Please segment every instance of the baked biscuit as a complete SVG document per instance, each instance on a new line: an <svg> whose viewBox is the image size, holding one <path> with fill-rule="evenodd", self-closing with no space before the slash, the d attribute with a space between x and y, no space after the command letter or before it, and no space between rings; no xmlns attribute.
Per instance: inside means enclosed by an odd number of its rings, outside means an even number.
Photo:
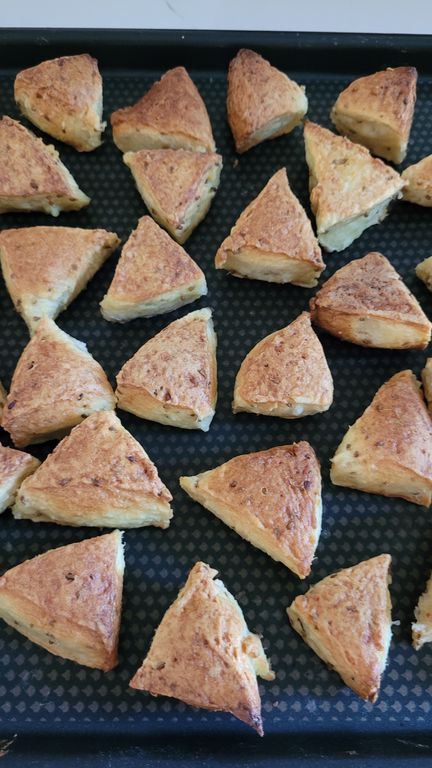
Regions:
<svg viewBox="0 0 432 768"><path fill-rule="evenodd" d="M235 276L280 283L291 283L305 287L313 287L325 267L319 246L306 213L290 188L285 168L274 174L259 194L244 210L233 227L229 236L223 242L216 253L215 264L217 269L226 269Z"/></svg>
<svg viewBox="0 0 432 768"><path fill-rule="evenodd" d="M88 351L84 343L66 334L49 318L43 317L39 322L34 334L22 353L17 363L2 416L2 427L10 434L15 445L20 447L62 437L84 418L98 410L112 410L115 406L115 397L104 371Z"/></svg>
<svg viewBox="0 0 432 768"><path fill-rule="evenodd" d="M150 525L167 528L172 516L170 503L172 496L159 478L156 467L142 447L123 426L113 411L93 413L61 441L33 476L21 485L12 513L16 519L30 519L36 522L52 522L64 525L135 528Z"/></svg>
<svg viewBox="0 0 432 768"><path fill-rule="evenodd" d="M17 311L21 314L29 329L30 333L34 332L38 322L43 315L54 319L67 307L86 286L88 282L120 243L116 234L102 229L84 229L68 227L41 226L27 228L4 230L0 233L0 258L3 275L10 295Z"/></svg>
<svg viewBox="0 0 432 768"><path fill-rule="evenodd" d="M0 579L0 617L20 633L52 654L71 660L86 666L107 671L115 667L118 662L117 652L121 613L124 564L122 535L118 530L111 533L53 549L11 568Z"/></svg>
<svg viewBox="0 0 432 768"><path fill-rule="evenodd" d="M417 265L415 271L418 278L425 284L429 291L432 291L432 256L427 258L423 261Z"/></svg>
<svg viewBox="0 0 432 768"><path fill-rule="evenodd" d="M142 418L177 427L207 431L215 413L217 390L216 339L210 311L206 308L191 313L171 323L143 345L123 366L117 377L117 391L118 407Z"/></svg>
<svg viewBox="0 0 432 768"><path fill-rule="evenodd" d="M152 216L161 226L165 228L178 243L183 244L207 213L218 187L222 165L222 157L214 153L200 153L182 150L142 150L138 152L127 152L122 159L132 172L138 190Z"/></svg>
<svg viewBox="0 0 432 768"><path fill-rule="evenodd" d="M90 204L90 198L81 191L70 173L60 160L57 152L52 145L47 145L18 122L4 115L0 122L0 214L15 211L41 211L57 217L61 211L78 210Z"/></svg>
<svg viewBox="0 0 432 768"><path fill-rule="evenodd" d="M257 675L266 680L273 680L274 676L264 652L260 638L248 630L241 608L220 580L215 580L218 571L199 561L192 569L185 584L174 603L169 607L156 631L148 653L141 666L129 683L132 688L147 691L154 695L161 695L173 697L195 707L228 712L255 729L259 734L263 735L260 698L257 681Z"/></svg>
<svg viewBox="0 0 432 768"><path fill-rule="evenodd" d="M432 575L428 581L424 592L420 597L417 605L415 609L415 622L412 623L412 639L415 650L419 650L424 644L432 642Z"/></svg>
<svg viewBox="0 0 432 768"><path fill-rule="evenodd" d="M295 444L280 446L263 451L238 456L216 468L192 477L180 477L180 485L193 499L201 504L253 545L284 565L301 578L305 578L309 573L321 530L321 518L322 514L320 465L312 448L306 441Z"/></svg>
<svg viewBox="0 0 432 768"><path fill-rule="evenodd" d="M242 363L236 378L234 391L233 412L246 411L261 415L277 416L291 419L323 412L329 409L333 400L333 381L321 343L311 327L310 316L307 312L302 312L292 323L262 339L248 354Z"/></svg>
<svg viewBox="0 0 432 768"><path fill-rule="evenodd" d="M114 142L122 152L136 151L143 149L182 149L203 152L215 152L215 146L210 121L205 104L198 90L184 67L177 67L167 71L136 104L116 111L111 115L111 121Z"/></svg>
<svg viewBox="0 0 432 768"><path fill-rule="evenodd" d="M363 346L392 349L426 348L430 341L432 326L416 299L406 286L388 259L378 252L371 252L362 258L353 260L336 271L322 286L310 303L312 321L333 335L346 341Z"/></svg>
<svg viewBox="0 0 432 768"><path fill-rule="evenodd" d="M425 157L417 163L409 166L402 172L402 178L408 183L403 192L403 199L424 207L432 207L432 154Z"/></svg>
<svg viewBox="0 0 432 768"><path fill-rule="evenodd" d="M307 111L308 105L304 87L300 86L258 54L252 50L242 49L230 63L228 73L228 84L227 107L228 120L234 139L237 152L242 153L262 142L291 132L302 120Z"/></svg>
<svg viewBox="0 0 432 768"><path fill-rule="evenodd" d="M311 207L316 219L318 239L321 245L328 251L341 251L346 248L369 227L382 221L388 212L389 203L394 199L401 197L401 190L406 184L399 174L380 160L372 157L367 149L314 123L306 121L304 131L306 158L310 174L309 184Z"/></svg>
<svg viewBox="0 0 432 768"><path fill-rule="evenodd" d="M422 377L422 381L425 398L430 412L432 411L432 358L428 358L425 365L421 375Z"/></svg>
<svg viewBox="0 0 432 768"><path fill-rule="evenodd" d="M35 471L40 464L39 460L29 454L9 448L0 444L0 513L2 512L13 504L17 492L24 479Z"/></svg>
<svg viewBox="0 0 432 768"><path fill-rule="evenodd" d="M204 273L179 244L175 242L153 220L150 216L144 216L139 220L137 228L132 233L123 248L110 286L100 305L102 314L105 320L123 322L139 317L150 317L169 312L194 301L208 292Z"/></svg>
<svg viewBox="0 0 432 768"><path fill-rule="evenodd" d="M422 397L420 385L411 371L407 370L396 374L382 385L361 417L348 430L333 458L330 476L333 484L391 497L399 497L416 504L429 507L432 499L432 421Z"/></svg>
<svg viewBox="0 0 432 768"><path fill-rule="evenodd" d="M15 99L23 115L40 129L57 139L71 145L80 151L91 151L101 145L101 134L106 124L102 122L102 80L96 59L87 54L65 56L43 62L36 66L21 71L15 79L14 92Z"/></svg>
<svg viewBox="0 0 432 768"><path fill-rule="evenodd" d="M399 67L386 69L365 77L358 78L341 92L331 111L331 118L337 130L351 140L364 146L373 154L397 164L401 163L406 155L416 100L417 71L414 67Z"/></svg>
<svg viewBox="0 0 432 768"><path fill-rule="evenodd" d="M386 665L391 638L391 600L389 591L391 558L389 554L383 554L332 574L310 588L306 594L298 596L287 610L292 626L312 649L324 662L338 673L346 685L362 698L373 703L377 700L382 676Z"/></svg>

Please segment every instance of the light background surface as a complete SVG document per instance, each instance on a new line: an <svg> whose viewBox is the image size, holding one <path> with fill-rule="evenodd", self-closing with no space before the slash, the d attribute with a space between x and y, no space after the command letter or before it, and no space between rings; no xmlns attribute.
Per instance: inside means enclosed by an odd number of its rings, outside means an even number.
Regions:
<svg viewBox="0 0 432 768"><path fill-rule="evenodd" d="M0 0L0 26L5 27L77 27L100 28L172 28L195 29L314 31L342 31L388 33L432 33L432 3L428 0L364 0L360 3L354 3L347 0L264 0L218 0L214 2L206 0L124 0L113 2L109 0L74 0L73 4L53 0L16 0L12 3Z"/></svg>

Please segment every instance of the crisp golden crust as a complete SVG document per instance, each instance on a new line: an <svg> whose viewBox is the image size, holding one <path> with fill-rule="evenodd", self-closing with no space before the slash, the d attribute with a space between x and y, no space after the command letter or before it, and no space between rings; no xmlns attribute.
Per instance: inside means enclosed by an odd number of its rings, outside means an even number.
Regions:
<svg viewBox="0 0 432 768"><path fill-rule="evenodd" d="M399 174L380 160L372 157L367 149L314 123L306 120L304 131L306 158L310 173L310 194L311 206L316 218L318 236L326 234L333 227L343 222L351 222L359 217L364 216L381 204L399 196L405 184Z"/></svg>
<svg viewBox="0 0 432 768"><path fill-rule="evenodd" d="M331 118L337 129L353 141L366 146L372 153L399 164L405 158L413 118L416 98L417 70L413 67L398 67L384 70L355 80L340 94L332 109Z"/></svg>
<svg viewBox="0 0 432 768"><path fill-rule="evenodd" d="M382 675L386 664L391 637L391 601L388 586L391 581L390 571L391 555L384 554L332 574L310 588L306 594L298 596L287 610L292 626L324 661L339 674L347 686L365 700L375 702L378 697Z"/></svg>
<svg viewBox="0 0 432 768"><path fill-rule="evenodd" d="M41 226L25 228L4 230L0 233L0 258L3 275L9 292L16 308L28 325L30 332L34 331L38 322L43 315L54 318L70 304L120 243L118 236L114 233L101 229L86 229L66 227Z"/></svg>
<svg viewBox="0 0 432 768"><path fill-rule="evenodd" d="M166 72L135 105L115 111L111 116L114 143L124 152L148 148L181 148L204 152L215 152L215 146L210 121L203 99L184 67L176 67Z"/></svg>
<svg viewBox="0 0 432 768"><path fill-rule="evenodd" d="M432 422L421 393L420 386L411 370L406 370L396 374L382 385L360 418L350 427L332 460L331 479L334 484L383 495L400 497L420 505L430 506L432 498Z"/></svg>
<svg viewBox="0 0 432 768"><path fill-rule="evenodd" d="M304 311L288 326L269 335L259 342L248 354L242 363L235 381L233 408L234 413L248 411L263 415L274 415L289 418L294 418L328 410L333 400L333 381L322 346L311 326L310 315Z"/></svg>
<svg viewBox="0 0 432 768"><path fill-rule="evenodd" d="M275 447L265 451L238 456L216 468L192 477L180 477L180 484L189 495L208 509L248 541L288 567L301 578L305 578L309 573L321 530L321 479L319 462L311 446L306 441L295 444Z"/></svg>
<svg viewBox="0 0 432 768"><path fill-rule="evenodd" d="M432 642L432 575L428 580L424 593L420 595L419 600L414 612L416 621L412 623L412 633L413 647L418 651L426 643Z"/></svg>
<svg viewBox="0 0 432 768"><path fill-rule="evenodd" d="M14 92L15 99L22 112L31 122L51 136L73 146L80 151L90 151L101 145L101 133L106 125L102 121L102 80L96 59L87 54L66 56L46 61L20 72L15 79Z"/></svg>
<svg viewBox="0 0 432 768"><path fill-rule="evenodd" d="M123 248L113 279L101 304L102 315L108 320L128 320L134 317L148 317L166 312L187 304L208 292L204 273L179 244L173 241L148 215L139 220L137 228L132 233Z"/></svg>
<svg viewBox="0 0 432 768"><path fill-rule="evenodd" d="M203 309L189 314L173 322L144 344L122 368L117 377L117 392L118 406L143 418L186 428L200 428L207 432L215 410L217 393L216 352L216 339L209 309Z"/></svg>
<svg viewBox="0 0 432 768"><path fill-rule="evenodd" d="M9 570L0 578L0 616L9 624L31 640L52 653L87 666L108 671L118 664L117 651L121 612L124 562L121 532L115 531L108 534L54 549L24 562Z"/></svg>
<svg viewBox="0 0 432 768"><path fill-rule="evenodd" d="M264 270L266 255L271 254L279 261L282 276L288 262L298 262L308 266L311 274L305 285L315 285L318 277L325 267L318 243L313 233L311 224L304 210L290 188L285 167L274 174L256 198L246 207L233 227L230 234L219 247L215 259L215 267L229 269L229 260L232 255L237 256L243 253L255 255L258 261L262 257ZM285 282L276 275L259 278L280 282ZM302 285L306 282L300 279L296 283ZM250 276L246 273L236 276Z"/></svg>
<svg viewBox="0 0 432 768"><path fill-rule="evenodd" d="M98 410L112 410L115 406L115 397L104 371L87 350L85 345L60 330L51 319L44 317L39 322L34 335L23 351L15 369L2 418L2 427L9 432L15 445L20 447L62 436L91 413Z"/></svg>
<svg viewBox="0 0 432 768"><path fill-rule="evenodd" d="M428 358L426 362L425 366L421 373L424 393L428 406L430 413L432 410L432 358Z"/></svg>
<svg viewBox="0 0 432 768"><path fill-rule="evenodd" d="M391 348L425 348L430 340L432 326L416 299L404 284L400 276L385 256L377 252L371 252L362 258L353 260L336 271L322 286L310 303L312 320L330 333L344 340L364 346ZM374 337L374 322L378 333Z"/></svg>
<svg viewBox="0 0 432 768"><path fill-rule="evenodd" d="M152 524L164 528L168 527L172 514L170 503L172 496L160 479L156 468L143 448L121 424L113 410L92 414L63 439L34 475L22 484L12 512L17 519L28 518L38 522L54 522L68 525L79 526L138 527Z"/></svg>
<svg viewBox="0 0 432 768"><path fill-rule="evenodd" d="M127 152L122 159L132 172L139 192L153 218L171 234L182 245L197 225L206 215L218 186L222 163L222 157L214 153L200 153L183 150L142 150L138 152Z"/></svg>
<svg viewBox="0 0 432 768"><path fill-rule="evenodd" d="M199 561L192 569L185 585L174 602L167 611L155 633L150 649L142 665L129 683L132 688L148 691L154 695L163 695L177 698L190 705L207 709L228 712L257 730L258 734L263 735L261 704L257 682L257 674L267 680L274 680L274 675L267 660L259 637L249 632L239 605L219 580L214 580L217 572Z"/></svg>
<svg viewBox="0 0 432 768"><path fill-rule="evenodd" d="M58 154L53 146L45 144L17 121L5 116L0 121L0 212L39 210L57 216L61 210L78 210L89 203L90 199L80 190L72 176L61 162Z"/></svg>
<svg viewBox="0 0 432 768"><path fill-rule="evenodd" d="M429 291L432 291L432 256L427 258L419 264L416 267L415 271L418 278L425 284Z"/></svg>
<svg viewBox="0 0 432 768"><path fill-rule="evenodd" d="M228 73L227 111L229 124L234 137L237 152L242 153L264 140L288 133L299 124L306 113L308 104L304 89L254 51L242 48L230 63Z"/></svg>
<svg viewBox="0 0 432 768"><path fill-rule="evenodd" d="M39 460L27 453L16 450L0 445L0 513L13 504L17 492L24 479L35 471L40 464Z"/></svg>
<svg viewBox="0 0 432 768"><path fill-rule="evenodd" d="M409 166L402 172L402 179L408 183L403 192L403 200L410 202L426 207L432 207L432 154L425 157L417 163Z"/></svg>

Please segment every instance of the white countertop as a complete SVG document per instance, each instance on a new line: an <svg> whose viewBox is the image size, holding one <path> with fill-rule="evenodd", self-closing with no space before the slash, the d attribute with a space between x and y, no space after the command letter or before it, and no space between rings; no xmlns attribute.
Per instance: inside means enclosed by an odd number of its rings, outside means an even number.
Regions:
<svg viewBox="0 0 432 768"><path fill-rule="evenodd" d="M363 0L358 4L349 0L244 0L154 0L76 0L70 4L57 0L14 0L10 3L0 0L0 23L2 27L51 27L197 29L304 31L330 31L390 33L432 33L432 2L428 0Z"/></svg>

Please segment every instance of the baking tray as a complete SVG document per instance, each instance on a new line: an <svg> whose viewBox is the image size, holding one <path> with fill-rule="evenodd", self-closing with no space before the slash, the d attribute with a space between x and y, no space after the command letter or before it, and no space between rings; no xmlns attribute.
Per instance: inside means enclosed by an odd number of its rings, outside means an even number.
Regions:
<svg viewBox="0 0 432 768"><path fill-rule="evenodd" d="M117 255L100 270L89 286L59 318L60 327L85 342L112 379L135 349L173 319L201 306L212 306L218 338L219 398L216 416L208 434L165 427L119 412L124 425L144 444L174 496L174 518L168 531L150 528L126 532L126 572L119 666L107 675L52 656L2 624L0 628L0 736L3 741L3 765L117 766L200 765L281 766L349 765L431 765L431 649L415 653L410 644L410 621L432 564L432 525L429 511L406 502L333 487L328 480L329 461L349 424L360 415L380 385L397 371L412 367L418 375L427 356L421 352L364 349L321 335L335 382L335 402L328 413L294 421L232 414L230 406L235 374L246 352L265 335L289 323L307 306L313 290L235 279L213 268L214 253L240 212L278 168L286 164L292 188L308 210L308 177L301 130L264 144L237 159L225 118L226 71L229 60L241 46L256 49L307 87L310 119L329 126L329 110L338 92L356 76L389 66L416 65L420 74L417 109L406 165L431 152L432 68L429 37L219 32L4 30L0 32L0 111L18 117L12 97L14 75L19 69L58 55L89 52L98 58L104 78L104 115L137 99L164 70L179 64L187 66L208 106L218 148L225 159L221 185L208 216L187 243L186 249L206 270L209 296L172 314L122 325L104 322L97 306L112 277ZM240 602L250 628L262 634L276 674L275 682L261 685L265 736L262 740L228 715L194 710L174 700L153 697L128 689L128 681L147 651L154 629L198 558L211 564ZM247 543L180 491L177 477L210 468L237 454L302 439L310 440L322 462L324 514L323 529L311 577L303 582ZM309 649L289 625L285 610L294 597L330 572L384 551L393 555L394 638L379 700L375 706L358 699ZM0 227L58 224L110 228L126 239L145 209L107 129L104 147L85 155L59 144L61 156L93 203L86 209L54 219L42 214L1 216ZM344 253L327 255L324 279L349 260L376 249L388 256L428 313L432 297L414 276L414 266L432 252L431 211L399 202L382 225L372 227ZM8 512L0 520L0 571L48 549L93 535L99 531L14 521ZM0 376L8 386L17 358L29 338L24 324L14 311L2 281L0 288ZM33 449L42 459L55 444Z"/></svg>

